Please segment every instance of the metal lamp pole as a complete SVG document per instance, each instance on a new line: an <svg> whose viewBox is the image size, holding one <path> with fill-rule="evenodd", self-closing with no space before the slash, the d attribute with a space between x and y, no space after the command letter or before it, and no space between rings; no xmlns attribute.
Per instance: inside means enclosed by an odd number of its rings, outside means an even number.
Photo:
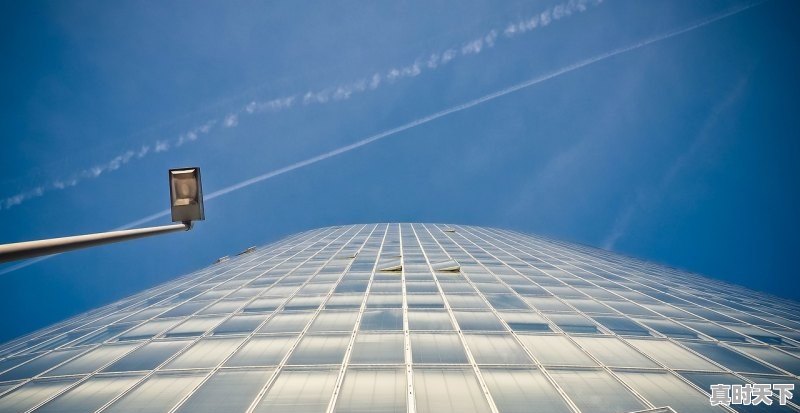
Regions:
<svg viewBox="0 0 800 413"><path fill-rule="evenodd" d="M0 263L59 253L82 248L128 240L178 231L189 231L193 226L193 221L204 219L202 191L199 168L182 168L169 170L172 219L175 224L160 226L65 237L0 245Z"/></svg>

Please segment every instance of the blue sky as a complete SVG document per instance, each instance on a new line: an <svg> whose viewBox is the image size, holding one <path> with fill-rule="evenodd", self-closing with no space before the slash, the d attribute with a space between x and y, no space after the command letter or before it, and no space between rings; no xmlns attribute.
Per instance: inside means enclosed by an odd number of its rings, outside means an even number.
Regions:
<svg viewBox="0 0 800 413"><path fill-rule="evenodd" d="M365 145L214 198L206 204L206 219L192 231L69 253L13 271L3 264L0 342L121 298L209 264L215 259L307 229L329 225L383 221L449 222L500 227L601 247L798 300L796 267L799 199L797 97L800 93L796 1L572 1L372 2L254 2L4 2L0 9L2 59L0 129L0 243L114 229L168 208L167 168L200 165L207 194L398 128L405 129ZM481 98L525 82L530 86L479 102ZM166 216L143 225L168 223Z"/></svg>

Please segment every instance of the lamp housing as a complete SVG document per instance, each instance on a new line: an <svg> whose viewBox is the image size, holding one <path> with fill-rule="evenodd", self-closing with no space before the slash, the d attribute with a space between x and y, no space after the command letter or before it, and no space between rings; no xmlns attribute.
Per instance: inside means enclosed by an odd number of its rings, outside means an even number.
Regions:
<svg viewBox="0 0 800 413"><path fill-rule="evenodd" d="M169 170L169 178L172 222L187 222L204 220L204 213L202 189L200 169L196 167L178 168Z"/></svg>

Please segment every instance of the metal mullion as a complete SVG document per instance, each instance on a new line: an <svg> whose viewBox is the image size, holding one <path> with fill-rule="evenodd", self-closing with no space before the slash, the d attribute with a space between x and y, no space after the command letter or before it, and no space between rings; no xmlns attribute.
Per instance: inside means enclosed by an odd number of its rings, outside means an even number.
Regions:
<svg viewBox="0 0 800 413"><path fill-rule="evenodd" d="M359 309L354 328L353 328L350 340L347 347L339 374L336 381L333 394L326 411L329 413L333 413L343 381L349 365L349 361L355 341L356 337L360 332L360 323L364 312L366 308L366 304L377 267L381 251L382 251L383 243L388 234L388 223L385 228L384 233L381 240L381 244L377 252L374 263L363 299Z"/></svg>
<svg viewBox="0 0 800 413"><path fill-rule="evenodd" d="M106 364L100 367L93 372L89 373L76 382L53 395L52 396L36 406L28 410L30 411L34 410L37 408L59 396L74 388L93 377L109 365L110 365L131 353L135 351L149 343L156 341L155 337L161 334L161 332L154 337L140 342L133 348L129 351ZM204 334L199 337L192 343L186 346L183 350L179 350L170 360L186 351L196 342L201 338L206 336L208 334ZM220 274L224 274L233 269L239 268L242 265L238 265ZM138 385L142 381L138 381L126 390L126 392L133 387ZM103 343L99 343L91 349L93 350L103 345ZM264 252L265 253L253 258L255 259L262 256L268 252L266 251ZM248 260L241 264L245 264L251 262L253 260ZM286 261L292 257L289 257L283 260ZM234 289L231 293L238 290L239 289ZM187 315L186 318L187 319L192 315ZM88 352L82 352L81 355L82 355ZM270 249L268 251L272 251L276 249ZM177 341L185 341L183 340L174 340ZM299 252L292 255L293 256L299 253ZM280 263L272 267L280 265ZM226 298L224 296L219 299ZM213 327L208 330L210 332ZM240 273L235 276L241 275ZM244 286L240 286L241 289ZM226 320L222 320L223 323ZM254 265L251 269L255 267ZM61 363L60 365L65 363ZM59 366L55 366L54 368ZM52 368L48 370L52 370ZM219 325L220 323L216 324Z"/></svg>
<svg viewBox="0 0 800 413"><path fill-rule="evenodd" d="M676 372L676 370L669 367L640 350L631 344L623 337L612 331L610 331L612 335L623 341L627 345L639 354L645 357L653 362L664 370L675 376L681 381L695 388L698 387ZM647 405L655 407L652 403L641 395L616 375L615 372L599 360L593 356L575 340L565 333L565 335L568 339L582 350L601 366L626 388L638 397L645 401ZM488 243L494 247L520 260L518 256L511 253L489 241L483 238L477 237L481 240ZM575 274L556 266L558 268L593 285L606 291L612 292L600 286L595 284ZM702 358L716 365L718 364L703 356ZM733 408L727 407L724 408L730 412L734 412ZM670 338L665 336L666 340L678 344ZM680 345L678 346L689 351L693 354L696 353ZM615 309L613 309L629 319L631 318ZM511 246L513 249L518 249L512 246ZM492 255L494 254L488 253Z"/></svg>
<svg viewBox="0 0 800 413"><path fill-rule="evenodd" d="M414 381L413 372L413 354L411 349L409 319L407 293L405 260L403 252L402 226L397 223L397 235L400 247L401 263L401 286L402 302L401 306L403 315L404 357L407 385L407 413L416 413L416 395L413 385Z"/></svg>
<svg viewBox="0 0 800 413"><path fill-rule="evenodd" d="M293 344L282 359L275 368L275 370L259 392L246 411L248 413L252 413L262 399L264 397L286 365L286 364L296 348L302 340L317 317L319 313L325 306L330 297L341 282L354 260L346 266L339 278L318 307L314 314L305 326ZM368 225L362 225L360 229L345 243L335 252L331 256L320 268L320 270L338 255L342 249L344 249L355 236L359 234ZM311 280L320 271L318 270L308 278ZM362 244L362 248L369 240L369 234ZM376 226L374 224L370 234L375 230ZM278 308L275 313L279 312Z"/></svg>
<svg viewBox="0 0 800 413"><path fill-rule="evenodd" d="M106 409L114 403L140 386L149 378L181 354L192 345L198 341L200 337L199 337L185 347L182 351L178 351L158 366L147 373L142 377L133 385L99 408L96 412L100 412ZM311 246L309 245L308 247L304 248L292 255L293 256L298 254ZM292 256L286 258L283 262L291 258ZM153 342L152 338L146 342ZM276 266L281 264L279 262ZM246 262L251 262L251 260Z"/></svg>
<svg viewBox="0 0 800 413"><path fill-rule="evenodd" d="M422 247L415 229L411 225L411 230L421 250L442 299L446 310L455 328L466 355L476 377L483 392L487 402L490 408L493 413L499 413L499 410L492 396L477 364L470 350L465 338L442 287L434 270L428 258L427 252Z"/></svg>

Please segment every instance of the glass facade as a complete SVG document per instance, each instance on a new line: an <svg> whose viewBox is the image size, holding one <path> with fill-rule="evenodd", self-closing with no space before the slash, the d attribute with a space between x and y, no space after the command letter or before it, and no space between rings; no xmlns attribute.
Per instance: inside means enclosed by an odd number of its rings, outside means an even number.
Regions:
<svg viewBox="0 0 800 413"><path fill-rule="evenodd" d="M237 256L113 304L79 316L0 346L0 412L448 412L611 412L658 411L693 412L756 411L798 411L796 404L723 407L709 404L709 384L787 383L800 385L800 304L692 274L595 249L497 229L439 224L370 224L326 228L305 232Z"/></svg>

